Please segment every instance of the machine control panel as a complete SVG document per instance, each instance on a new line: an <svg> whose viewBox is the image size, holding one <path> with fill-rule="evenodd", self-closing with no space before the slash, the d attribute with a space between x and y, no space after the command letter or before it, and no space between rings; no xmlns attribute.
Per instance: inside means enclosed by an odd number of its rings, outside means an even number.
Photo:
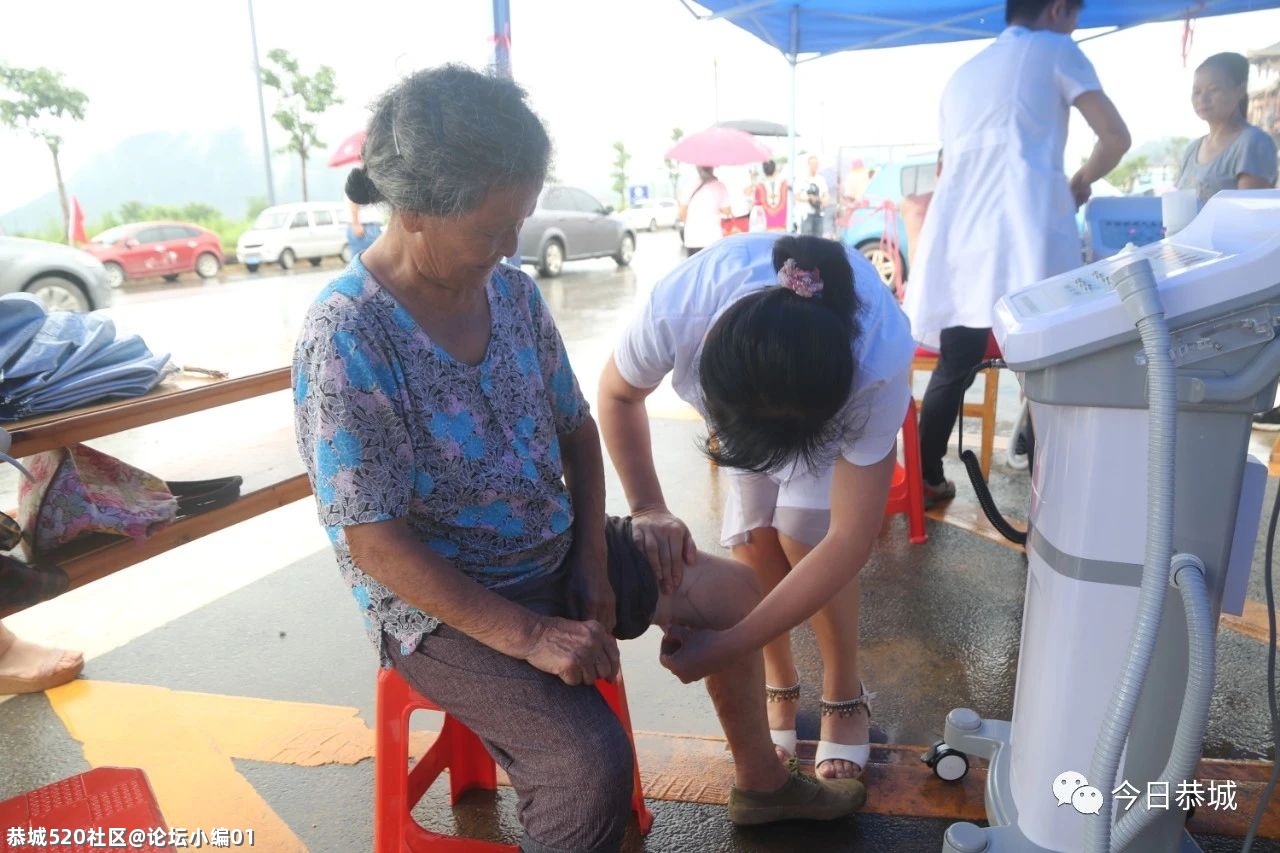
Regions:
<svg viewBox="0 0 1280 853"><path fill-rule="evenodd" d="M1165 315L1174 334L1174 356L1176 364L1190 364L1250 346L1259 346L1276 335L1270 306L1280 306L1280 190L1227 190L1214 195L1190 224L1173 236L1011 291L996 304L993 327L1006 362L1015 372L1037 371L1110 348L1127 338L1137 342L1135 321L1115 290L1115 277L1121 269L1136 262L1148 262L1156 279Z"/></svg>
<svg viewBox="0 0 1280 853"><path fill-rule="evenodd" d="M1047 315L1101 297L1115 289L1110 279L1113 273L1138 258L1145 257L1151 263L1157 283L1192 268L1215 260L1224 256L1222 252L1183 246L1162 242L1117 255L1076 270L1047 279L1008 297L1015 311L1024 318Z"/></svg>

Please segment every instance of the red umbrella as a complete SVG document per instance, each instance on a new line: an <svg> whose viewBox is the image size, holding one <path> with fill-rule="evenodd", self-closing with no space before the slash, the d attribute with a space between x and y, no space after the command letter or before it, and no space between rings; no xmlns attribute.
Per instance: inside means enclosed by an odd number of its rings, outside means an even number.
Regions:
<svg viewBox="0 0 1280 853"><path fill-rule="evenodd" d="M351 135L340 144L329 159L327 165L331 167L337 167L361 162L361 150L367 134L362 130Z"/></svg>
<svg viewBox="0 0 1280 853"><path fill-rule="evenodd" d="M740 165L764 162L772 157L770 150L749 133L732 128L714 127L683 137L667 151L665 156L669 159L696 165L707 166Z"/></svg>

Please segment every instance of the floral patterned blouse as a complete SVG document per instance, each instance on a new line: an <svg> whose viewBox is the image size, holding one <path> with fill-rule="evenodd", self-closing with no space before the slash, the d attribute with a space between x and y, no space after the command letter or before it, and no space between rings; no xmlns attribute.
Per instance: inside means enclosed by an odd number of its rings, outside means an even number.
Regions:
<svg viewBox="0 0 1280 853"><path fill-rule="evenodd" d="M393 296L374 279L358 258L318 295L307 315L293 361L296 439L315 492L320 519L335 549L341 574L361 608L369 636L379 649L384 631L399 641L402 654L411 653L440 620L406 603L354 564L345 537L346 526L404 517L421 541L477 582L492 589L547 574L560 566L570 546L573 511L563 477L558 437L576 430L590 416L557 328L532 279L515 268L499 264L486 284L492 327L487 353L479 365L460 363L432 341Z"/></svg>

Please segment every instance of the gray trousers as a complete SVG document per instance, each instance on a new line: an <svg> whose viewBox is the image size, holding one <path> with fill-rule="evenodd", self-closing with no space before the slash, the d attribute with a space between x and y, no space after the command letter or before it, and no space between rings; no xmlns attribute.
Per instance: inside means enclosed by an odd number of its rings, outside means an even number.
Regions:
<svg viewBox="0 0 1280 853"><path fill-rule="evenodd" d="M397 672L415 689L476 733L499 766L508 774L517 796L517 814L525 833L519 848L526 853L612 853L620 848L630 815L633 774L632 746L617 718L594 686L568 686L558 678L490 648L445 624L424 638L416 651L402 656L399 643L384 634L383 644ZM647 625L657 599L656 580L642 553L631 544L629 519L610 519L606 532L611 580L618 598L619 638L637 636ZM543 615L571 616L564 570L547 577L494 591Z"/></svg>

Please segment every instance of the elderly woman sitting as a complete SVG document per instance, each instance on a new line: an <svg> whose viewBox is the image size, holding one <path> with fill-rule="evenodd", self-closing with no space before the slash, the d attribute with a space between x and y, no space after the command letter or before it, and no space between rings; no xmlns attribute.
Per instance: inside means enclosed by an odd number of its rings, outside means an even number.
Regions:
<svg viewBox="0 0 1280 853"><path fill-rule="evenodd" d="M760 596L746 570L728 561L697 554L678 589L662 592L645 557L632 540L629 519L605 518L602 457L597 432L553 320L530 278L498 260L516 254L519 229L534 207L548 168L550 139L515 84L454 65L413 74L380 98L367 131L362 168L352 171L346 190L354 202L385 204L393 214L385 232L319 295L307 317L294 362L297 435L324 524L384 666L394 666L415 688L476 732L508 774L518 795L525 851L601 851L618 849L628 815L632 758L627 737L592 683L619 672L616 638L636 637L651 624L725 628L750 611ZM860 784L827 785L787 769L774 754L766 723L761 658L754 651L736 658L706 681L736 761L729 817L740 824L794 818L828 819L851 813L866 796Z"/></svg>

